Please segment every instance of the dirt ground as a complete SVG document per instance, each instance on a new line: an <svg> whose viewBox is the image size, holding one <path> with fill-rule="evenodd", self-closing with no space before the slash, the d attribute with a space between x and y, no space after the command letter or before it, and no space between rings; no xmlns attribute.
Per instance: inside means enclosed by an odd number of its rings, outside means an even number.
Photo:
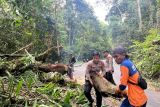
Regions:
<svg viewBox="0 0 160 107"><path fill-rule="evenodd" d="M78 84L81 84L83 87L85 80L84 82L85 78L85 69L87 64L86 63L79 65L75 65L74 70L74 75ZM119 107L120 103L119 99L116 99L108 97L103 97L102 103L103 107ZM93 88L92 90L92 95L94 99L94 102L96 100L95 97L95 93Z"/></svg>
<svg viewBox="0 0 160 107"><path fill-rule="evenodd" d="M146 91L145 89L145 91L148 97L147 107L160 107L160 91L153 89L155 88L150 85L149 86L149 87ZM75 65L74 69L75 71L74 70L74 75L78 83L82 85L84 84L85 72L86 67L87 63L82 63L84 64ZM111 98L103 98L103 104L104 106L102 107L119 107L121 102L121 101ZM120 76L120 72L119 65L118 65L114 63L114 71L115 71L113 75L113 77L115 80L116 84L119 84ZM92 92L93 94L94 97L94 91Z"/></svg>

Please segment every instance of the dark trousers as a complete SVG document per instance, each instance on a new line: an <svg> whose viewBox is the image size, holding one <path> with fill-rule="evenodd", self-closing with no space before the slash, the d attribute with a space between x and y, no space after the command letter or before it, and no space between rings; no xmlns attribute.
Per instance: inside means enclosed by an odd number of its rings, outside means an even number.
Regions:
<svg viewBox="0 0 160 107"><path fill-rule="evenodd" d="M84 91L84 93L86 97L90 103L93 103L93 99L91 95L91 92L92 86L89 80L85 80ZM100 92L95 88L94 87L96 94L96 103L97 107L101 107L102 103L102 97ZM91 105L91 107L92 107L92 106Z"/></svg>
<svg viewBox="0 0 160 107"><path fill-rule="evenodd" d="M115 80L114 82L113 76L111 72L106 72L105 76L104 77L110 82L115 85L116 85Z"/></svg>
<svg viewBox="0 0 160 107"><path fill-rule="evenodd" d="M134 107L136 106L132 106L129 102L128 97L125 99L124 100L121 105L120 107ZM141 106L139 107L146 107L147 102Z"/></svg>
<svg viewBox="0 0 160 107"><path fill-rule="evenodd" d="M71 79L73 79L73 73L74 69L73 66L70 66L67 72L68 77Z"/></svg>

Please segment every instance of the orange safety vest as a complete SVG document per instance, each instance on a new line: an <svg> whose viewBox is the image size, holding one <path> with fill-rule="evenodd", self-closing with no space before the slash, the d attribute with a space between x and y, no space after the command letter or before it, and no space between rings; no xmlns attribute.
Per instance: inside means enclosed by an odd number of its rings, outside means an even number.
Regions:
<svg viewBox="0 0 160 107"><path fill-rule="evenodd" d="M129 81L131 81L133 83L137 83L138 81L139 74L138 71L134 65L129 59L125 59L121 64L120 69L121 73L121 77L120 84L126 86L128 86L128 99L131 105L135 106L137 107L142 105L146 103L147 99L147 97L143 89L138 86L139 85L134 85L128 82Z"/></svg>

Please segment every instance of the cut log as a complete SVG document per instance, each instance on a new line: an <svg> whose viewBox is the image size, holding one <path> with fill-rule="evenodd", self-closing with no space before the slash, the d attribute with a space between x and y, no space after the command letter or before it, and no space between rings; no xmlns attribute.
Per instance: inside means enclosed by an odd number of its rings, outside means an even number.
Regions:
<svg viewBox="0 0 160 107"><path fill-rule="evenodd" d="M21 58L15 59L15 58L12 60L8 61L7 59L1 60L0 61L0 75L2 76L6 75L5 71L7 71L11 73L13 75L19 75L23 73L27 70L32 69L34 71L38 69L39 70L43 72L47 72L45 73L52 72L58 72L64 75L65 74L72 68L67 67L69 66L65 64L44 64L41 62L36 61L35 59L41 60L45 59L48 54L55 48L62 48L62 46L57 46L59 47L53 47L49 49L43 53L41 54L37 57L36 58L34 57L30 54L29 54L27 50L25 48L25 53L26 51L27 55L9 54L2 55L0 56L7 57L23 57Z"/></svg>
<svg viewBox="0 0 160 107"><path fill-rule="evenodd" d="M26 58L26 60L29 60L25 57L18 59L16 59L9 61L4 60L6 61L0 61L0 74L1 76L6 75L5 71L7 71L14 75L17 75L22 73L20 72L24 73L22 72L28 69L27 68L29 69L27 64L26 63L25 59L24 58Z"/></svg>
<svg viewBox="0 0 160 107"><path fill-rule="evenodd" d="M66 74L69 68L67 65L63 64L37 64L39 65L34 65L34 68L36 68L41 71L48 73L49 72L57 72L63 74L63 75Z"/></svg>
<svg viewBox="0 0 160 107"><path fill-rule="evenodd" d="M64 64L44 64L40 62L34 61L36 62L32 62L30 57L23 57L19 59L15 59L10 61L4 61L0 62L0 74L1 76L6 75L5 71L9 71L11 74L15 75L19 75L23 73L27 70L32 69L34 72L36 68L37 71L37 69L43 72L47 72L45 73L52 72L58 72L64 75L65 74L67 73L70 68L69 69L68 65Z"/></svg>
<svg viewBox="0 0 160 107"><path fill-rule="evenodd" d="M105 96L111 96L116 98L120 98L124 96L126 96L126 91L123 92L118 94L115 94L115 90L117 89L117 86L114 85L108 81L103 77L99 75L98 75L94 72L90 75L91 77L91 79L95 88L98 90L99 90L99 91L102 95L103 96L107 97Z"/></svg>
<svg viewBox="0 0 160 107"><path fill-rule="evenodd" d="M153 40L152 43L154 45L160 45L160 40Z"/></svg>
<svg viewBox="0 0 160 107"><path fill-rule="evenodd" d="M23 57L27 55L25 54L0 54L0 58L1 56L2 58L5 57L15 57L13 58Z"/></svg>
<svg viewBox="0 0 160 107"><path fill-rule="evenodd" d="M158 72L154 72L151 77L154 79L159 79L160 77L160 71L156 71Z"/></svg>

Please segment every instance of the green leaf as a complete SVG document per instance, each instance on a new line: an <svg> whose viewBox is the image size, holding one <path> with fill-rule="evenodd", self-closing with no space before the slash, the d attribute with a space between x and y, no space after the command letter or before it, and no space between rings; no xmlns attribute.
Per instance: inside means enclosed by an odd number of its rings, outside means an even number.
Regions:
<svg viewBox="0 0 160 107"><path fill-rule="evenodd" d="M72 107L70 103L71 97L71 92L69 91L67 91L67 95L66 93L64 100L63 107Z"/></svg>
<svg viewBox="0 0 160 107"><path fill-rule="evenodd" d="M37 98L34 102L33 107L36 107L37 103Z"/></svg>
<svg viewBox="0 0 160 107"><path fill-rule="evenodd" d="M87 101L83 93L82 92L80 96L78 96L77 100L77 104L85 104Z"/></svg>
<svg viewBox="0 0 160 107"><path fill-rule="evenodd" d="M20 94L19 93L22 87L23 83L23 79L21 78L20 82L19 80L17 87L16 88L15 94L16 92L16 96Z"/></svg>
<svg viewBox="0 0 160 107"><path fill-rule="evenodd" d="M26 107L28 107L28 103L26 99L25 106Z"/></svg>
<svg viewBox="0 0 160 107"><path fill-rule="evenodd" d="M26 81L28 89L31 89L32 85L34 81L33 77L29 76L27 79L27 81Z"/></svg>

